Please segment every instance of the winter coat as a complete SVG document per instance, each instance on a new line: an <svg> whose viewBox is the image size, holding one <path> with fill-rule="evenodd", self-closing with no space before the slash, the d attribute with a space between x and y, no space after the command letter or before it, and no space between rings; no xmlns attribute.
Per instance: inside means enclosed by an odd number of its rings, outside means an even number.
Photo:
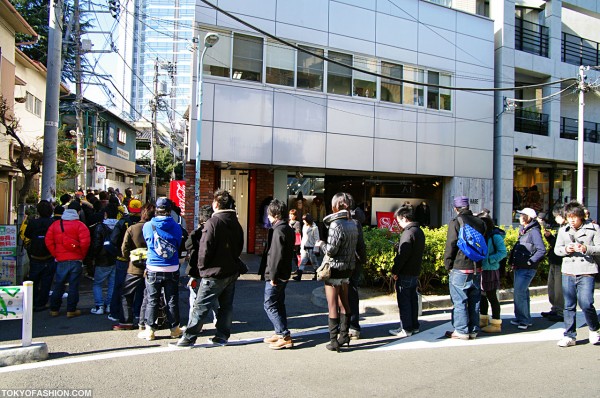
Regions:
<svg viewBox="0 0 600 398"><path fill-rule="evenodd" d="M129 258L132 251L138 248L146 248L147 244L143 234L143 228L146 221L141 221L133 225L126 229L121 249L124 258ZM128 274L139 275L143 275L145 268L145 264L143 267L139 267L134 264L130 261L127 271Z"/></svg>
<svg viewBox="0 0 600 398"><path fill-rule="evenodd" d="M239 257L242 251L244 240L244 232L237 218L235 210L229 209L224 210L218 210L205 222L200 243L198 253L198 265L199 273L202 278L210 278L223 279L239 273Z"/></svg>
<svg viewBox="0 0 600 398"><path fill-rule="evenodd" d="M548 254L548 260L549 264L554 265L561 266L563 258L555 253L555 248L557 240L557 232L550 231L547 229L545 230L549 232L549 236L544 236L550 247L550 249L547 254Z"/></svg>
<svg viewBox="0 0 600 398"><path fill-rule="evenodd" d="M399 245L398 252L394 259L394 264L392 268L392 274L396 275L419 276L422 270L422 261L425 248L425 236L418 222L412 222L407 225L401 235Z"/></svg>
<svg viewBox="0 0 600 398"><path fill-rule="evenodd" d="M89 231L85 224L79 221L79 216L75 210L67 209L63 214L61 219L53 223L49 228L45 238L45 242L48 249L57 262L70 261L74 260L81 261L84 259L89 249L91 241Z"/></svg>
<svg viewBox="0 0 600 398"><path fill-rule="evenodd" d="M200 278L198 267L198 252L200 240L201 240L203 225L201 225L189 235L185 243L185 248L189 255L188 265L186 269L186 273L189 277L194 278Z"/></svg>
<svg viewBox="0 0 600 398"><path fill-rule="evenodd" d="M533 220L525 226L520 226L519 231L519 237L513 248L508 261L510 265L517 269L536 269L539 264L543 259L546 252L546 248L542 238L540 225L537 220Z"/></svg>
<svg viewBox="0 0 600 398"><path fill-rule="evenodd" d="M499 228L495 228L487 240L488 253L485 259L482 260L482 269L485 271L490 271L499 270L500 266L500 262L507 257L507 249L505 245L504 238L506 233Z"/></svg>
<svg viewBox="0 0 600 398"><path fill-rule="evenodd" d="M321 247L323 253L328 255L331 259L330 265L333 270L344 271L354 269L356 260L356 249L358 237L358 230L357 223L349 217L350 213L346 210L342 210L328 216L324 219L324 223L329 226L327 241Z"/></svg>
<svg viewBox="0 0 600 398"><path fill-rule="evenodd" d="M28 221L26 228L24 232L24 237L29 239L30 241L27 251L30 259L40 261L45 261L51 259L52 257L45 244L45 237L49 228L55 220L51 217L43 217L29 220Z"/></svg>
<svg viewBox="0 0 600 398"><path fill-rule="evenodd" d="M172 269L179 265L179 252L181 245L183 232L181 227L171 216L155 216L152 220L144 224L143 229L143 234L148 248L148 252L146 266L165 268ZM162 257L155 251L154 228L160 237L166 240L176 248L176 253L168 259ZM164 271L167 272L175 272L173 271Z"/></svg>
<svg viewBox="0 0 600 398"><path fill-rule="evenodd" d="M295 231L285 221L279 220L272 227L273 231L270 243L268 244L267 263L265 273L265 279L273 281L286 281L291 277L292 261L294 255Z"/></svg>
<svg viewBox="0 0 600 398"><path fill-rule="evenodd" d="M140 216L130 214L118 220L113 229L110 237L110 241L113 246L117 248L118 252L116 259L120 261L128 261L130 258L123 256L121 248L124 238L126 230L131 226L135 224L140 221Z"/></svg>
<svg viewBox="0 0 600 398"><path fill-rule="evenodd" d="M457 246L460 226L458 218L461 217L464 223L469 225L479 232L484 235L486 230L485 222L479 218L474 216L471 210L465 209L460 211L456 218L450 220L448 227L447 238L444 256L444 262L446 270L449 271L453 269L472 272L481 265L466 257L465 254Z"/></svg>
<svg viewBox="0 0 600 398"><path fill-rule="evenodd" d="M600 261L600 226L588 220L587 219L577 231L569 225L564 226L559 229L555 248L554 250L557 255L563 257L561 271L564 274L577 275L586 275L598 273L598 266L596 261ZM585 245L586 249L585 253L574 252L568 254L565 247L571 243L579 243Z"/></svg>
<svg viewBox="0 0 600 398"><path fill-rule="evenodd" d="M91 253L95 260L95 266L99 267L115 265L116 255L108 251L106 247L110 245L110 238L115 226L119 220L115 219L105 219L102 224L99 225L95 228L91 245Z"/></svg>
<svg viewBox="0 0 600 398"><path fill-rule="evenodd" d="M310 226L304 224L303 229L301 243L301 249L304 250L307 248L314 248L315 242L320 239L317 225L314 223Z"/></svg>

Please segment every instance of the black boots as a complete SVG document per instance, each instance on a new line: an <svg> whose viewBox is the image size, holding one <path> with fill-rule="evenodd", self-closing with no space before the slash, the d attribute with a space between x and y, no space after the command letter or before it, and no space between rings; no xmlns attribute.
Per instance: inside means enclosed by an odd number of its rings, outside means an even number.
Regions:
<svg viewBox="0 0 600 398"><path fill-rule="evenodd" d="M340 316L340 321L339 338L337 339L339 346L344 346L342 345L346 344L349 346L350 339L349 335L349 331L350 315L341 313Z"/></svg>
<svg viewBox="0 0 600 398"><path fill-rule="evenodd" d="M338 339L337 341L338 328L340 324L340 318L329 318L328 323L330 343L326 345L326 348L331 351L336 351L340 353Z"/></svg>
<svg viewBox="0 0 600 398"><path fill-rule="evenodd" d="M303 272L302 270L298 269L296 274L292 279L296 281L300 281L302 280L302 276Z"/></svg>

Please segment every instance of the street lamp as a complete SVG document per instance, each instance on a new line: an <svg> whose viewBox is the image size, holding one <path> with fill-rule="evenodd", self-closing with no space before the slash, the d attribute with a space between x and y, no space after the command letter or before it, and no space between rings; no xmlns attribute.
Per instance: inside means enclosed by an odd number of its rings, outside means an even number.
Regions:
<svg viewBox="0 0 600 398"><path fill-rule="evenodd" d="M219 34L212 32L207 32L204 38L202 52L198 63L197 54L197 46L194 47L192 74L192 101L190 113L190 137L195 135L196 141L195 181L194 190L194 229L198 229L199 221L200 182L201 166L201 139L202 119L203 67L204 57L207 50L215 45L219 40ZM196 95L196 83L198 88L197 89L198 93ZM194 111L197 106L198 110Z"/></svg>

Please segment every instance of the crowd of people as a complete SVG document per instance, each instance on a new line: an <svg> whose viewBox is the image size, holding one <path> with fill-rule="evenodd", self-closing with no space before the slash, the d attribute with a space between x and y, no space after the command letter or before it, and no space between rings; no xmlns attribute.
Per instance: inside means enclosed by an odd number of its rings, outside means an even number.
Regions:
<svg viewBox="0 0 600 398"><path fill-rule="evenodd" d="M212 204L201 208L199 227L189 235L176 206L167 197L144 205L128 191L121 198L116 191L61 196L56 206L42 199L37 206L38 217L28 220L23 235L30 260L29 279L34 282L34 311L49 309L52 317L59 316L66 283L68 288L66 317L78 317L79 285L84 267L93 279L94 315L106 315L115 322L114 330L140 329L139 338L152 341L160 325L167 324L174 347L193 347L208 319L214 317L215 336L208 340L213 345L226 345L230 339L236 280L249 270L240 258L244 242L244 234L236 213L234 198L225 189L214 192ZM518 210L520 223L518 240L509 254L504 241L505 233L495 225L489 211L473 214L466 196L458 196L452 201L456 216L449 222L444 261L449 277L453 330L446 332L448 339L475 340L479 332L496 333L503 331L497 292L500 287L500 274L505 262L514 270L514 319L509 322L519 330L527 330L531 325L529 286L546 254L550 264L548 287L551 310L541 314L552 321L564 321L565 333L557 345L564 347L576 345L575 311L578 303L587 319L590 343L600 342L598 317L593 305L594 278L598 272L597 258L600 254L600 227L586 217L585 208L577 202L570 202L554 217L560 228L557 234L542 226L533 208ZM367 257L362 225L365 217L349 193L334 194L331 204L332 214L323 217L327 236L321 236L312 215L306 211L298 221L297 209L288 210L287 205L278 199L271 199L265 208L269 232L260 272L264 281L264 309L275 333L263 340L272 349L292 348L294 344L287 322L285 292L289 280L301 280L309 262L315 270L325 262L329 272L324 280L328 311L329 350L338 352L353 339L360 338L358 282ZM388 332L403 339L419 332L418 284L425 248L425 237L413 206L403 204L394 214L402 229L392 270L400 317L399 326ZM190 313L185 328L180 323L179 299L180 259L187 260L187 285L190 291ZM552 246L547 254L543 238ZM296 275L291 277L295 263Z"/></svg>

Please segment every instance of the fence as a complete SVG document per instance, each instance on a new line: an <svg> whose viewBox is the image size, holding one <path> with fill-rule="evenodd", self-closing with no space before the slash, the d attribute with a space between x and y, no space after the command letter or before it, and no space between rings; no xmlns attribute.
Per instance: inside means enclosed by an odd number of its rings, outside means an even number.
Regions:
<svg viewBox="0 0 600 398"><path fill-rule="evenodd" d="M22 286L0 286L0 320L22 319L22 346L25 347L31 346L32 340L32 324L33 302L33 282L29 281L25 281Z"/></svg>

